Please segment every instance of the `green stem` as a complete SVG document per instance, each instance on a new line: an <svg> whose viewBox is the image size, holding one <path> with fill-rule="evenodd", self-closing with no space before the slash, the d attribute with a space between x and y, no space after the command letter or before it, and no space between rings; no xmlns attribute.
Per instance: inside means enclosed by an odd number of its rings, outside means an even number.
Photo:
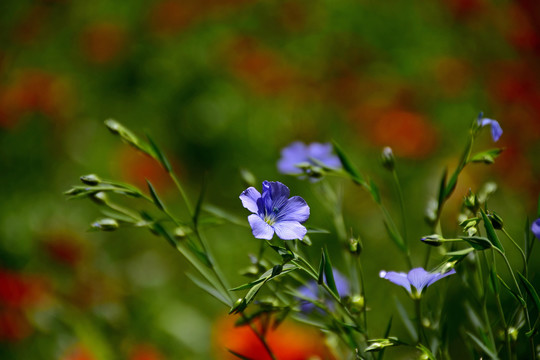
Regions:
<svg viewBox="0 0 540 360"><path fill-rule="evenodd" d="M522 300L525 301L525 298L518 283L512 268L507 258L503 252L494 246L493 249L497 251L503 258L513 280L519 295ZM531 330L532 328L529 314L528 309L525 302L525 304L522 304L523 310L524 310L528 328ZM530 336L529 341L531 353L532 358L535 358L535 353L536 353L534 340L534 336Z"/></svg>
<svg viewBox="0 0 540 360"><path fill-rule="evenodd" d="M403 194L401 186L397 172L394 167L392 171L394 182L399 199L400 209L402 221L402 223L403 239L406 247L408 250L408 244L407 231L406 220L404 202Z"/></svg>
<svg viewBox="0 0 540 360"><path fill-rule="evenodd" d="M501 230L506 236L514 245L517 248L521 255L523 263L524 269L525 278L528 278L528 266L526 256L524 252L506 230L504 227Z"/></svg>
<svg viewBox="0 0 540 360"><path fill-rule="evenodd" d="M424 328L422 322L421 300L422 299L414 299L416 317L416 321L418 336L417 343L420 344L424 342L425 346L429 348L429 343L426 336L424 332Z"/></svg>

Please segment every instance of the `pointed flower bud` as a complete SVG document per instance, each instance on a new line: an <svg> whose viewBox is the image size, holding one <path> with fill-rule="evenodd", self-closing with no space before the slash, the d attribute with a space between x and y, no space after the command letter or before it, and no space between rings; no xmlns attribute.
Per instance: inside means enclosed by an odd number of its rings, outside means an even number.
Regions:
<svg viewBox="0 0 540 360"><path fill-rule="evenodd" d="M349 250L351 254L356 255L360 255L362 251L363 247L363 246L362 242L360 238L351 238L349 241Z"/></svg>
<svg viewBox="0 0 540 360"><path fill-rule="evenodd" d="M499 215L493 212L494 213L488 213L487 216L490 221L495 229L499 230L503 228L504 225L503 220Z"/></svg>
<svg viewBox="0 0 540 360"><path fill-rule="evenodd" d="M117 230L119 226L118 222L114 219L110 218L104 218L99 220L98 220L92 224L92 228L103 231L112 231Z"/></svg>
<svg viewBox="0 0 540 360"><path fill-rule="evenodd" d="M101 180L97 175L93 174L88 174L90 175L85 175L80 177L80 180L85 184L91 186L95 186L100 184L101 182Z"/></svg>
<svg viewBox="0 0 540 360"><path fill-rule="evenodd" d="M443 244L444 240L441 236L437 234L435 234L431 235L425 236L421 238L421 241L429 245L436 246L440 246Z"/></svg>
<svg viewBox="0 0 540 360"><path fill-rule="evenodd" d="M384 147L381 154L381 162L384 168L385 167L388 171L393 171L395 166L395 158L392 149L389 147Z"/></svg>

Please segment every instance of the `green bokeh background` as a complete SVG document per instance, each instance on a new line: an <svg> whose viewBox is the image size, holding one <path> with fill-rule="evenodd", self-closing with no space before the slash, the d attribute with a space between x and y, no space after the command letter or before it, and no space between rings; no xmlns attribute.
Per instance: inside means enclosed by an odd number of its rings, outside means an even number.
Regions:
<svg viewBox="0 0 540 360"><path fill-rule="evenodd" d="M238 169L247 168L260 180L281 180L311 205L311 226L332 228L329 217L308 183L276 173L281 148L293 141L337 141L363 172L375 180L394 215L399 213L390 177L378 163L382 146L391 145L397 157L409 216L410 239L419 239L428 229L423 220L425 205L437 191L438 179L446 166L455 166L470 124L481 110L501 123L504 133L499 145L507 149L493 167L475 166L463 175L444 220L444 231L455 235L458 202L470 187L476 192L484 181L497 181L499 188L489 205L505 219L509 231L521 240L524 218L535 216L540 183L540 82L540 7L534 1L470 0L407 1L299 0L282 1L216 0L111 1L43 0L39 1L3 1L0 7L0 224L0 269L4 275L42 284L45 300L25 306L2 302L0 327L8 323L6 313L16 313L23 330L0 331L0 351L6 359L60 359L79 343L90 349L96 359L129 358L137 344L150 344L166 359L213 359L210 340L213 322L228 311L192 284L184 273L190 267L161 239L138 229L124 229L108 234L85 231L100 214L95 204L65 200L62 193L87 173L142 184L148 176L174 211L183 214L181 199L157 167L109 134L102 121L113 117L140 135L148 132L168 155L193 200L197 197L203 177L208 181L207 200L241 217L247 216L237 197L245 188ZM344 181L346 224L364 239L365 266L376 334L381 334L393 309L392 287L377 278L379 270L407 270L404 262L385 235L381 217L367 194ZM242 284L238 269L250 265L247 254L257 252L259 244L247 228L225 225L207 230L212 248L232 284ZM334 235L313 235L314 263L321 244L328 244L340 263ZM413 244L413 258L420 264L425 247ZM477 148L493 147L487 130ZM58 247L72 255L58 255ZM405 301L405 293L394 292Z"/></svg>

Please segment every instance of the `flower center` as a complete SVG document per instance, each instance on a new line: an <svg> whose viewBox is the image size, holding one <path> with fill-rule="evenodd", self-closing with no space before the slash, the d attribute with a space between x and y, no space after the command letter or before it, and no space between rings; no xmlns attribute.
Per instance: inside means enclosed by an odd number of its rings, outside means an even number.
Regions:
<svg viewBox="0 0 540 360"><path fill-rule="evenodd" d="M276 220L276 218L275 213L271 213L266 215L265 215L263 220L269 225L272 226L275 224Z"/></svg>

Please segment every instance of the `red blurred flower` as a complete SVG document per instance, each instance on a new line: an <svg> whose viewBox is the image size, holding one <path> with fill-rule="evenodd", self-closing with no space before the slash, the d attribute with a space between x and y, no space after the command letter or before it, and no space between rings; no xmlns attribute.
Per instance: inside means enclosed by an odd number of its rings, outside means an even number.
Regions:
<svg viewBox="0 0 540 360"><path fill-rule="evenodd" d="M43 277L35 275L23 274L0 268L0 305L16 308L27 308L39 304L47 297L48 289L48 284Z"/></svg>
<svg viewBox="0 0 540 360"><path fill-rule="evenodd" d="M45 237L44 242L45 250L51 258L60 263L72 267L74 267L82 261L86 253L86 249L82 241L77 237L68 233L57 233L55 234L49 234Z"/></svg>
<svg viewBox="0 0 540 360"><path fill-rule="evenodd" d="M442 0L456 18L461 20L470 19L476 16L484 10L485 10L485 4L484 0Z"/></svg>
<svg viewBox="0 0 540 360"><path fill-rule="evenodd" d="M280 94L290 89L301 80L298 72L275 52L256 43L255 40L248 38L242 38L236 40L229 45L225 54L225 61L227 62L232 73L243 82L255 93L266 95L275 95Z"/></svg>
<svg viewBox="0 0 540 360"><path fill-rule="evenodd" d="M395 109L391 109L381 113L368 125L368 139L372 141L374 145L381 147L390 146L397 156L412 158L422 158L427 156L433 152L437 145L438 135L434 126L421 114L403 110Z"/></svg>
<svg viewBox="0 0 540 360"><path fill-rule="evenodd" d="M274 355L281 360L305 360L311 358L330 359L334 358L324 344L324 340L321 333L317 332L315 329L302 326L286 321L275 330L269 329L266 335L266 340ZM228 349L232 350L239 354L254 360L270 360L270 357L265 350L262 344L249 326L234 327L235 318L229 316L218 321L215 328L214 337L215 343L217 347L216 351L217 359L227 360L238 359L233 355L226 350Z"/></svg>
<svg viewBox="0 0 540 360"><path fill-rule="evenodd" d="M6 86L0 89L0 127L10 127L15 125L19 121L21 117L30 113L37 112L41 113L55 120L63 120L69 112L72 104L72 97L71 88L66 80L60 76L37 69L26 69L15 74L13 81Z"/></svg>
<svg viewBox="0 0 540 360"><path fill-rule="evenodd" d="M201 15L201 7L198 2L192 1L168 0L164 0L154 4L150 11L150 28L152 32L161 35L167 35L176 33L179 31L188 27L195 21L199 19Z"/></svg>
<svg viewBox="0 0 540 360"><path fill-rule="evenodd" d="M143 190L147 188L146 179L148 179L157 190L171 188L174 184L167 173L156 160L130 147L122 146L120 150L111 162L112 169L113 173L117 173L120 178L124 181L132 184ZM178 169L177 164L173 160L169 158L172 163L174 169Z"/></svg>
<svg viewBox="0 0 540 360"><path fill-rule="evenodd" d="M81 34L80 41L83 53L88 61L101 65L106 64L118 59L124 53L127 46L128 38L126 31L120 24L109 22L102 22L89 25Z"/></svg>
<svg viewBox="0 0 540 360"><path fill-rule="evenodd" d="M44 26L49 16L50 8L41 4L34 4L29 7L15 26L14 31L14 38L24 43L34 42L40 36L43 31Z"/></svg>
<svg viewBox="0 0 540 360"><path fill-rule="evenodd" d="M33 330L28 321L24 315L20 310L12 309L0 309L0 341L16 342L22 340L26 338L32 334Z"/></svg>
<svg viewBox="0 0 540 360"><path fill-rule="evenodd" d="M129 360L164 360L165 358L155 347L149 344L139 344L134 347L130 353Z"/></svg>

